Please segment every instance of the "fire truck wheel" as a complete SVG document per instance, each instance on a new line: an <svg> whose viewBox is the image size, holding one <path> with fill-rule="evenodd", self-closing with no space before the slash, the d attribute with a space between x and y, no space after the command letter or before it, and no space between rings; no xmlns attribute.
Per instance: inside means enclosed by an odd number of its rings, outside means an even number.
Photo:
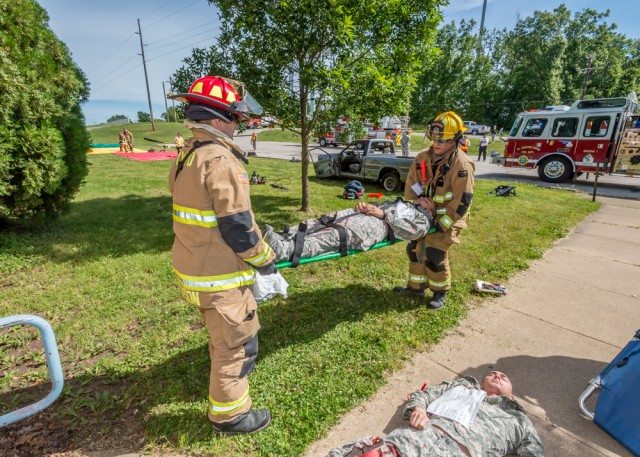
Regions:
<svg viewBox="0 0 640 457"><path fill-rule="evenodd" d="M325 147L327 144L327 142L325 138L320 138L319 143L319 144L321 147Z"/></svg>
<svg viewBox="0 0 640 457"><path fill-rule="evenodd" d="M566 157L552 157L542 161L538 166L538 172L540 179L546 182L555 183L564 182L570 180L573 175L573 171L571 163Z"/></svg>
<svg viewBox="0 0 640 457"><path fill-rule="evenodd" d="M390 172L383 175L381 179L381 184L384 189L389 192L394 191L400 188L401 182L400 177L396 173Z"/></svg>

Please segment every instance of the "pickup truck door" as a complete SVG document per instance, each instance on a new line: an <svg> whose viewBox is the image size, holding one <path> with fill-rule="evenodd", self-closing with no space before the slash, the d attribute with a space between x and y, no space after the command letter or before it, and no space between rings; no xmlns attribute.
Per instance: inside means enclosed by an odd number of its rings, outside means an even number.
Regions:
<svg viewBox="0 0 640 457"><path fill-rule="evenodd" d="M324 151L319 155L313 163L315 173L317 177L321 178L325 178L339 176L338 157L336 154L330 154Z"/></svg>

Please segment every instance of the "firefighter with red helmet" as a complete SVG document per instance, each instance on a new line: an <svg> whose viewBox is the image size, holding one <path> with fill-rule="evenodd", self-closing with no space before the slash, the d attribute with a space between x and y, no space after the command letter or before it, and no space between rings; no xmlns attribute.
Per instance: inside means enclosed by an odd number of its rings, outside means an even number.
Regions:
<svg viewBox="0 0 640 457"><path fill-rule="evenodd" d="M246 162L245 153L231 140L239 121L247 121L251 114L260 114L263 110L239 82L216 76L206 76L195 81L187 92L169 96L185 103L185 126L192 130L192 135L170 170L169 182L173 203L173 227L175 235L172 266L184 298L199 308L209 333L210 375L208 416L216 433L227 435L251 433L267 428L271 420L270 411L253 408L247 376L253 371L258 350L257 334L260 327L256 303L251 292L255 269L264 274L275 272L274 253L262 239L251 208L249 179L241 162Z"/></svg>
<svg viewBox="0 0 640 457"><path fill-rule="evenodd" d="M410 168L405 186L405 199L415 201L431 211L434 216L435 232L427 234L424 238L411 242L407 247L407 254L409 258L409 279L406 287L395 286L394 291L404 294L424 297L426 288L433 290L433 296L428 305L429 309L439 309L444 306L448 291L451 286L451 277L448 259L448 250L451 245L460 243L460 230L466 227L466 220L473 196L475 166L467 155L460 150L459 143L464 127L461 119L455 112L450 111L439 114L430 126L428 134L433 143L430 148L419 153Z"/></svg>

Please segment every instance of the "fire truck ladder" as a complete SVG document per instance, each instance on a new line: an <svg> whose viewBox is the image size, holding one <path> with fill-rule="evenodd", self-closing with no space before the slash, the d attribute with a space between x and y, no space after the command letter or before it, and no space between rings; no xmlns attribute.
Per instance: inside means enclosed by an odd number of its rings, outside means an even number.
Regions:
<svg viewBox="0 0 640 457"><path fill-rule="evenodd" d="M0 318L0 329L11 327L17 325L31 325L37 327L41 334L48 368L52 384L52 389L46 397L37 402L0 416L0 428L4 427L33 415L51 405L58 397L63 389L64 379L60 360L55 337L50 324L42 318L34 315L16 315L7 317Z"/></svg>

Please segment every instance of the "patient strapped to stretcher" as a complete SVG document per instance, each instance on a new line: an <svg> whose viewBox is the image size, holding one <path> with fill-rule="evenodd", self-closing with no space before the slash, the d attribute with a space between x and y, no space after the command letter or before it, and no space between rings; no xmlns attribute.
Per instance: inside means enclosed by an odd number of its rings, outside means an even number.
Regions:
<svg viewBox="0 0 640 457"><path fill-rule="evenodd" d="M365 251L382 241L387 240L393 243L397 239L408 241L423 237L431 227L433 219L431 213L420 206L399 199L384 202L379 205L360 203L353 209L347 209L328 214L318 219L307 220L294 227L287 227L281 232L275 232L271 226L267 225L263 228L263 238L276 253L276 262L291 261L291 267L297 266L302 258L309 258L328 253L339 252L343 255L352 250Z"/></svg>

